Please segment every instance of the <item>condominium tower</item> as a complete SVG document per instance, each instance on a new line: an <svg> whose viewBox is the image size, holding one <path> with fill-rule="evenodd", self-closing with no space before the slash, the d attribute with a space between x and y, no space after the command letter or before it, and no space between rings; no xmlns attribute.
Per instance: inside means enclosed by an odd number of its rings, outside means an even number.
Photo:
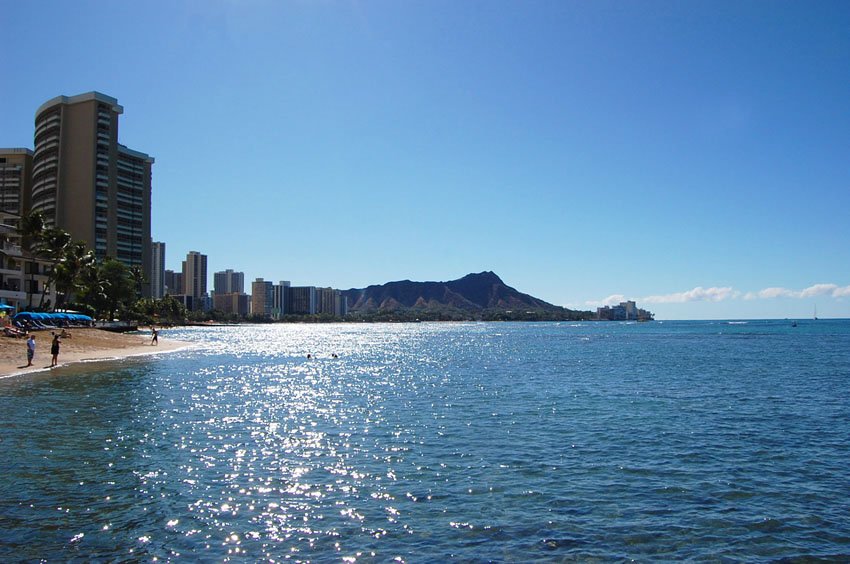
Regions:
<svg viewBox="0 0 850 564"><path fill-rule="evenodd" d="M271 281L266 281L262 278L258 278L252 283L251 306L252 315L270 317L272 313L273 303L273 285Z"/></svg>
<svg viewBox="0 0 850 564"><path fill-rule="evenodd" d="M31 189L33 158L33 151L25 148L10 148L8 149L0 149L0 210L19 216L25 215L29 203L28 201Z"/></svg>
<svg viewBox="0 0 850 564"><path fill-rule="evenodd" d="M282 316L290 313L289 311L290 307L289 303L290 297L290 291L291 283L288 281L280 281L278 285L273 285L273 302L272 317L278 319Z"/></svg>
<svg viewBox="0 0 850 564"><path fill-rule="evenodd" d="M198 300L207 294L207 256L195 251L190 251L187 255L186 260L182 262L183 286L183 294L187 296L191 296L194 304L197 304Z"/></svg>
<svg viewBox="0 0 850 564"><path fill-rule="evenodd" d="M165 293L173 296L176 295L181 295L183 291L183 276L182 272L175 272L166 268L163 276L165 289Z"/></svg>
<svg viewBox="0 0 850 564"><path fill-rule="evenodd" d="M236 272L231 269L226 270L214 273L214 292L217 294L244 293L244 272Z"/></svg>
<svg viewBox="0 0 850 564"><path fill-rule="evenodd" d="M0 240L0 304L13 307L19 310L33 303L33 297L43 292L48 279L44 261L40 261L22 248L19 228L21 216L26 213L31 188L33 152L26 148L0 148ZM49 294L46 298L55 301L55 295Z"/></svg>
<svg viewBox="0 0 850 564"><path fill-rule="evenodd" d="M151 297L158 299L164 298L165 292L165 258L166 244L163 242L153 242L151 249L152 260L150 282L151 280Z"/></svg>
<svg viewBox="0 0 850 564"><path fill-rule="evenodd" d="M59 227L69 232L75 240L83 240L99 259L112 256L130 267L139 266L149 280L151 272L151 169L154 159L147 154L132 150L118 143L118 116L124 112L116 99L97 92L91 92L70 97L62 96L51 99L38 108L35 118L35 126L31 209L43 213L47 227Z"/></svg>

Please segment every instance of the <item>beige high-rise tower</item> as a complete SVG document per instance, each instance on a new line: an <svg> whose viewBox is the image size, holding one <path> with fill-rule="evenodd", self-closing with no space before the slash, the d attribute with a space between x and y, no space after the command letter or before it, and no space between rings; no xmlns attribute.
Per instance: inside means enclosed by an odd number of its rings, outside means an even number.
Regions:
<svg viewBox="0 0 850 564"><path fill-rule="evenodd" d="M83 240L99 259L112 256L130 267L139 266L149 281L151 274L151 169L154 159L146 154L132 150L118 143L118 116L124 111L116 99L97 92L90 92L71 97L59 96L43 104L36 112L31 209L44 213L47 225L61 228L69 232L75 240Z"/></svg>
<svg viewBox="0 0 850 564"><path fill-rule="evenodd" d="M207 296L207 256L196 251L190 251L187 255L186 259L182 264L184 294L193 298L193 309L199 309L197 303L201 298Z"/></svg>
<svg viewBox="0 0 850 564"><path fill-rule="evenodd" d="M31 190L31 185L33 161L33 152L25 148L0 148L0 210L19 216L23 215L28 207L28 200Z"/></svg>
<svg viewBox="0 0 850 564"><path fill-rule="evenodd" d="M38 296L45 288L47 278L43 262L36 259L22 249L20 234L18 230L21 216L26 212L31 188L33 152L26 148L0 148L0 304L11 306L19 310L28 305L32 305L34 296ZM47 299L55 300L55 294L48 294Z"/></svg>

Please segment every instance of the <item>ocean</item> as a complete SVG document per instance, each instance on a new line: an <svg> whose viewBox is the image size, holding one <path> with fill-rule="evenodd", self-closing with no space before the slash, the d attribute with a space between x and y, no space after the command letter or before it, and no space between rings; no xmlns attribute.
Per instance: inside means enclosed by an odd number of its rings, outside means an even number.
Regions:
<svg viewBox="0 0 850 564"><path fill-rule="evenodd" d="M384 562L671 561L850 561L850 320L802 320L793 328L790 321L603 323L466 323L263 325L162 330L160 340L180 339L197 343L193 348L163 355L76 366L0 380L0 561L203 561Z"/></svg>

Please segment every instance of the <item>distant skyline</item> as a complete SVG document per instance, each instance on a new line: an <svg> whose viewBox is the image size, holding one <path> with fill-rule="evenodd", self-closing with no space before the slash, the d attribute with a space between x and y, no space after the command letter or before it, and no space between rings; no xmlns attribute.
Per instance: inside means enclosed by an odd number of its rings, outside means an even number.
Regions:
<svg viewBox="0 0 850 564"><path fill-rule="evenodd" d="M8 54L1 77L0 147L32 147L34 111L51 97L96 91L115 97L124 108L119 127L122 143L153 156L152 236L167 244L166 268L178 271L189 250L209 255L209 273L232 269L254 278L347 289L403 279L444 281L492 269L510 286L555 304L583 310L632 298L661 319L764 318L850 316L850 2L643 2L296 2L223 0L128 3L0 2L0 48Z"/></svg>

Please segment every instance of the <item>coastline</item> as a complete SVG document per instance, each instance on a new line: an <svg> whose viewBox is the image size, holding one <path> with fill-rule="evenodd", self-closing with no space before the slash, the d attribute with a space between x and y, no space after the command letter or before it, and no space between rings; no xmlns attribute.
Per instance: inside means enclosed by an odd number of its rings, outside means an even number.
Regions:
<svg viewBox="0 0 850 564"><path fill-rule="evenodd" d="M150 335L113 333L95 328L70 328L70 337L62 338L57 367L50 367L51 359L50 348L52 336L49 330L35 332L36 344L36 351L32 366L26 367L26 339L0 336L0 379L33 373L54 370L81 363L124 359L130 357L171 352L191 346L192 343L171 340L159 333L159 345L150 345Z"/></svg>

